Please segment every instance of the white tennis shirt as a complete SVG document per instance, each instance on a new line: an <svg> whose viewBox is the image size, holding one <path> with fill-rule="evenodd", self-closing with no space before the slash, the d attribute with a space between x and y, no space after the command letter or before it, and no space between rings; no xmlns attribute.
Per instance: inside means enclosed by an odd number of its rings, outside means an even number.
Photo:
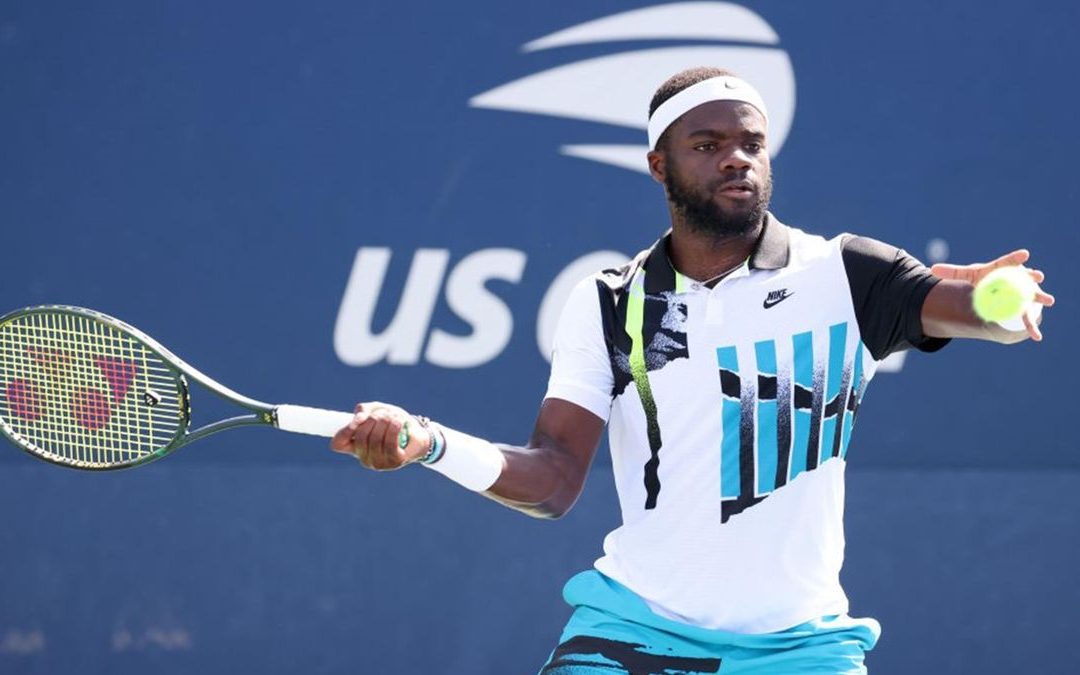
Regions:
<svg viewBox="0 0 1080 675"><path fill-rule="evenodd" d="M873 240L845 235L829 240L787 227L769 214L763 236L750 260L710 289L674 271L667 254L668 235L620 269L597 273L576 285L564 309L555 336L551 375L546 396L573 402L606 420L623 523L604 539L604 553L594 567L638 594L659 616L703 627L753 634L781 630L824 615L847 613L848 601L838 579L844 554L844 473L852 426L862 397L881 360L891 352L913 346L932 352L946 343L921 334L921 303L936 281L922 265L902 251Z"/></svg>

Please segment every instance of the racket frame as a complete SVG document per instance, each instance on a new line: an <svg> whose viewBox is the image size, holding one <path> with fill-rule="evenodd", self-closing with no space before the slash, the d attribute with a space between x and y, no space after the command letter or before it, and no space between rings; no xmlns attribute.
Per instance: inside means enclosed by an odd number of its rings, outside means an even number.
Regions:
<svg viewBox="0 0 1080 675"><path fill-rule="evenodd" d="M245 426L277 426L276 406L245 396L221 384L187 363L146 333L112 316L90 309L68 305L40 305L15 310L0 316L0 325L25 315L38 314L68 314L99 322L128 334L160 358L176 377L181 420L173 439L162 447L133 461L106 465L83 465L76 461L59 461L36 450L16 432L0 416L0 431L25 451L37 458L62 466L81 470L110 471L140 466L156 460L191 442L231 428ZM242 408L249 410L250 414L234 416L205 425L194 430L190 430L192 409L189 379L222 398Z"/></svg>

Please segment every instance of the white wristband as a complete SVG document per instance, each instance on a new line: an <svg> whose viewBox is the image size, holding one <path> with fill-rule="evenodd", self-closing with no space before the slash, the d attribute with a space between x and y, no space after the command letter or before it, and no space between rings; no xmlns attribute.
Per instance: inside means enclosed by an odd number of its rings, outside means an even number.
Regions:
<svg viewBox="0 0 1080 675"><path fill-rule="evenodd" d="M488 441L477 438L439 424L446 441L446 447L441 457L433 463L422 466L440 473L470 490L482 492L490 488L497 480L501 474L504 464L502 452L493 444Z"/></svg>

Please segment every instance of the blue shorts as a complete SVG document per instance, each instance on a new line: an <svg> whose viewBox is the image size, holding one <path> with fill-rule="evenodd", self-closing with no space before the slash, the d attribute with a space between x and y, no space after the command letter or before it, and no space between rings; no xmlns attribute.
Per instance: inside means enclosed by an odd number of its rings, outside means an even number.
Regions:
<svg viewBox="0 0 1080 675"><path fill-rule="evenodd" d="M827 675L865 675L864 654L875 646L881 628L874 619L856 619L846 616L826 616L779 632L751 635L701 628L669 620L654 614L641 598L625 587L595 570L589 570L572 577L564 589L564 599L575 608L555 650L539 675L684 675L714 673L725 675L791 675L809 673Z"/></svg>

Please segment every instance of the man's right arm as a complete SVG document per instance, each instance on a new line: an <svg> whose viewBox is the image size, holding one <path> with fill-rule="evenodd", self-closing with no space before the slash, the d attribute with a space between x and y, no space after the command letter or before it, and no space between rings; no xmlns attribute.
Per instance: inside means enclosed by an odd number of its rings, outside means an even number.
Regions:
<svg viewBox="0 0 1080 675"><path fill-rule="evenodd" d="M600 440L605 423L600 417L573 403L555 398L548 398L543 402L531 437L527 446L523 448L500 445L504 460L504 468L497 481L485 494L491 498L507 506L539 518L559 518L573 506L580 494Z"/></svg>
<svg viewBox="0 0 1080 675"><path fill-rule="evenodd" d="M569 510L580 495L610 410L613 375L603 333L597 282L588 278L572 289L555 332L551 374L547 393L526 446L498 445L440 426L446 439L445 455L428 467L507 506L539 518L558 518ZM426 427L400 407L375 402L357 405L355 420L336 434L330 446L338 452L354 454L365 466L377 470L391 470L422 459L433 446ZM407 421L409 442L405 448L398 448L399 433Z"/></svg>
<svg viewBox="0 0 1080 675"><path fill-rule="evenodd" d="M556 398L548 398L542 404L532 436L526 446L494 445L490 451L501 453L501 468L496 481L482 494L509 507L539 518L557 518L568 512L580 495L604 427L604 420L578 405ZM398 406L377 402L358 404L353 422L338 432L331 442L331 449L346 454L352 454L367 468L383 471L394 470L419 461L428 453L432 438L416 418ZM410 440L405 448L398 447L398 435L407 422ZM451 453L464 451L450 440L446 451ZM464 442L487 444L479 439L471 439Z"/></svg>

